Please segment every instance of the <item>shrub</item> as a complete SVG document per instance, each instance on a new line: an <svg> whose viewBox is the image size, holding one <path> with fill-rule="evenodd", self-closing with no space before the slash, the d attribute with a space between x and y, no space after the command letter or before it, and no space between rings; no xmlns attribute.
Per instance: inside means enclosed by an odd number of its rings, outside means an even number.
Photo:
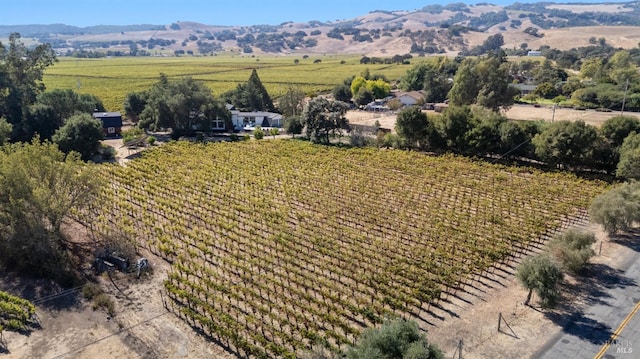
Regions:
<svg viewBox="0 0 640 359"><path fill-rule="evenodd" d="M156 137L152 136L149 136L146 141L147 141L147 144L153 146L157 140Z"/></svg>
<svg viewBox="0 0 640 359"><path fill-rule="evenodd" d="M123 131L122 133L122 137L123 143L126 143L139 138L143 136L143 131L141 128L135 127L128 130Z"/></svg>
<svg viewBox="0 0 640 359"><path fill-rule="evenodd" d="M606 231L610 234L614 234L619 231L623 231L628 229L635 223L640 222L640 183L636 182L632 183L625 183L606 192L597 196L593 201L589 209L589 214L592 221L603 226Z"/></svg>
<svg viewBox="0 0 640 359"><path fill-rule="evenodd" d="M93 302L93 307L92 305L93 310L103 309L108 315L113 316L115 315L115 305L112 299L105 293L100 293L94 297Z"/></svg>
<svg viewBox="0 0 640 359"><path fill-rule="evenodd" d="M85 299L90 300L103 293L103 291L98 284L90 282L85 285L82 289L82 293Z"/></svg>
<svg viewBox="0 0 640 359"><path fill-rule="evenodd" d="M595 235L590 232L585 232L574 229L570 229L566 231L558 234L549 242L549 252L560 264L562 268L572 273L576 273L586 265L591 257L595 254L591 247L595 240Z"/></svg>
<svg viewBox="0 0 640 359"><path fill-rule="evenodd" d="M115 157L117 152L116 149L110 146L104 145L102 145L101 153L103 161L104 160L113 160Z"/></svg>
<svg viewBox="0 0 640 359"><path fill-rule="evenodd" d="M256 140L260 140L264 138L265 134L264 130L259 126L256 126L255 130L253 131L253 135Z"/></svg>
<svg viewBox="0 0 640 359"><path fill-rule="evenodd" d="M358 340L357 344L349 349L346 357L350 359L387 358L413 358L436 359L444 358L443 354L437 346L428 343L426 337L421 333L417 323L414 321L407 321L403 319L386 320L380 328L371 328L367 329L363 332Z"/></svg>

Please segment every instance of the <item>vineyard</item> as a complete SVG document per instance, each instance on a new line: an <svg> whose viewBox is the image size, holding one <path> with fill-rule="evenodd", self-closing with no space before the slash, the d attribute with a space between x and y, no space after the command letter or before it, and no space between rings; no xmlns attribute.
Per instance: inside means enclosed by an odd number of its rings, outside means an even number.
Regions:
<svg viewBox="0 0 640 359"><path fill-rule="evenodd" d="M603 183L582 180L570 175L545 173L526 168L504 167L451 156L434 157L405 151L324 147L293 140L206 144L172 143L145 153L142 158L128 162L127 167L107 166L102 173L111 183L93 208L77 215L85 224L98 233L124 235L173 263L165 285L170 309L195 328L238 355L256 357L293 357L317 343L334 349L353 342L363 328L379 323L388 314L427 319L433 309L495 268L497 263L507 263L539 244L544 235L583 215L592 197L604 189Z"/></svg>
<svg viewBox="0 0 640 359"><path fill-rule="evenodd" d="M33 323L34 323L35 307L32 303L24 299L14 296L0 290L0 346L2 346L2 339L1 334L4 329L13 330L24 330Z"/></svg>
<svg viewBox="0 0 640 359"><path fill-rule="evenodd" d="M291 56L260 56L256 57L220 55L204 57L162 57L83 59L63 58L45 71L44 82L48 89L71 89L78 92L94 95L100 98L108 111L123 111L123 103L128 93L147 90L158 81L161 72L171 78L192 77L207 84L216 96L233 89L239 84L247 81L253 68L257 69L262 82L272 98L276 99L287 91L290 86L298 87L308 94L315 93L330 92L334 86L342 83L344 79L360 74L366 68L373 74L383 74L390 80L399 79L411 66L376 64L361 65L359 61L360 57L331 55L325 56L318 55L307 59ZM298 59L299 63L294 63L294 59Z"/></svg>

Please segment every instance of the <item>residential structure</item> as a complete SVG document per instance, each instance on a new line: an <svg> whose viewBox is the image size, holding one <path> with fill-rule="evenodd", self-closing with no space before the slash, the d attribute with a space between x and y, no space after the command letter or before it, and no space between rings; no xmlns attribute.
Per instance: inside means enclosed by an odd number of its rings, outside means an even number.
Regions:
<svg viewBox="0 0 640 359"><path fill-rule="evenodd" d="M395 98L401 102L403 106L412 106L420 104L424 101L424 91L420 91L398 92L395 94Z"/></svg>
<svg viewBox="0 0 640 359"><path fill-rule="evenodd" d="M237 110L231 109L233 129L237 131L244 130L251 130L258 126L265 128L268 127L282 127L283 123L281 114L261 111L251 112L242 112Z"/></svg>
<svg viewBox="0 0 640 359"><path fill-rule="evenodd" d="M102 123L103 128L105 137L116 137L121 135L122 123L122 118L120 112L96 112L92 114L94 118L99 119Z"/></svg>

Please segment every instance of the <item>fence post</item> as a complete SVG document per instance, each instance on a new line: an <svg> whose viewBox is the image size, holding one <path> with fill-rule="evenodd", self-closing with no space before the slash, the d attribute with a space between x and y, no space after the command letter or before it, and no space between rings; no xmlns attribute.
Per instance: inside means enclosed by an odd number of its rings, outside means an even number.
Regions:
<svg viewBox="0 0 640 359"><path fill-rule="evenodd" d="M163 306L166 310L170 310L169 309L166 304L165 298L164 297L163 292L164 291L160 290L159 291L163 305Z"/></svg>

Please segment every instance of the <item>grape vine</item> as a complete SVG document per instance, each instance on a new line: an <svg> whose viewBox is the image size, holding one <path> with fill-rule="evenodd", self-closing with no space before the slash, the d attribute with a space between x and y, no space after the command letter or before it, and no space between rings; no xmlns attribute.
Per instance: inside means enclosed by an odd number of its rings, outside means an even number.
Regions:
<svg viewBox="0 0 640 359"><path fill-rule="evenodd" d="M306 142L284 140L210 144L172 143L144 153L142 158L129 162L126 167L107 166L102 173L111 184L92 208L76 216L96 232L125 234L173 264L165 285L174 313L240 355L259 357L292 357L318 342L333 349L353 342L364 327L380 322L385 315L422 316L435 304L493 268L527 252L531 245L538 244L551 232L585 216L590 199L605 188L602 183L583 180L567 174L549 174L530 169L492 165L452 156L435 157L397 150L351 149L317 146Z"/></svg>

